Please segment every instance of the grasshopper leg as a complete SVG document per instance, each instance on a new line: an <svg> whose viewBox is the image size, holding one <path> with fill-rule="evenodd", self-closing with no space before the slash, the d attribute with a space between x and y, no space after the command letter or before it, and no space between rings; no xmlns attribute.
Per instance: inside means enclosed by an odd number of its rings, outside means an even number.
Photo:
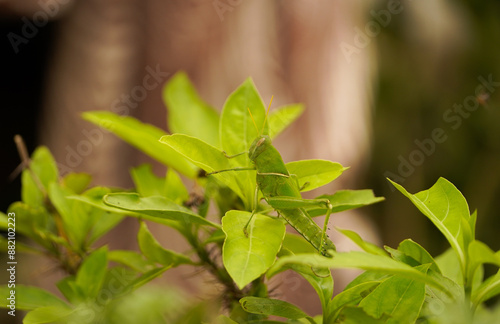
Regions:
<svg viewBox="0 0 500 324"><path fill-rule="evenodd" d="M251 216L248 221L244 227L243 231L244 231L245 236L248 237L248 234L247 229L253 217L256 212L258 205L258 186L256 186L254 200L254 204Z"/></svg>
<svg viewBox="0 0 500 324"><path fill-rule="evenodd" d="M333 207L330 202L331 201L328 201L327 206L327 210L323 227L322 232L321 241L321 247L326 246L326 232L328 228L329 219L332 211ZM322 251L322 254L326 255L327 253L327 251Z"/></svg>

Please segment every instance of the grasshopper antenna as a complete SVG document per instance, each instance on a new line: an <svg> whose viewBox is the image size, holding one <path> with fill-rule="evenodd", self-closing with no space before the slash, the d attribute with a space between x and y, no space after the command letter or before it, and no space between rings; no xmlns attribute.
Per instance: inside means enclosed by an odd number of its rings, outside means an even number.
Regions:
<svg viewBox="0 0 500 324"><path fill-rule="evenodd" d="M265 125L266 122L269 114L270 109L273 99L274 96L272 95L270 102L268 106L268 107L264 121L262 127L262 132L263 132Z"/></svg>
<svg viewBox="0 0 500 324"><path fill-rule="evenodd" d="M259 130L256 124L255 119L254 119L250 109L249 108L248 106L247 109L252 120L255 128L258 134L259 132Z"/></svg>
<svg viewBox="0 0 500 324"><path fill-rule="evenodd" d="M270 109L273 99L274 96L272 96L268 107L267 110L263 124L260 131L256 124L255 120L252 114L250 109L247 106L247 109L253 122L255 128L258 134L259 133L261 136L264 130L265 124L267 120L269 113Z"/></svg>

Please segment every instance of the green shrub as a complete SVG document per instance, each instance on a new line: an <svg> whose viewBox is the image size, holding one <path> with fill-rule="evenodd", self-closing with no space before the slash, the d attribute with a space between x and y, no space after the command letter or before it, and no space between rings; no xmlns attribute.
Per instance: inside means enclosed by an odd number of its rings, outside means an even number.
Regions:
<svg viewBox="0 0 500 324"><path fill-rule="evenodd" d="M164 99L169 108L168 126L173 135L129 117L101 111L84 113L85 119L110 131L169 168L164 178L154 175L149 165L138 166L130 172L136 188L132 191L101 187L88 188L91 178L89 174L75 173L59 176L56 163L47 148L41 146L33 153L28 167L22 173L22 201L13 203L6 214L0 214L0 227L8 233L15 215L15 232L31 240L30 244L11 243L13 235L7 235L2 245L13 263L17 258L15 252L40 254L53 259L67 275L56 285L64 300L40 288L17 284L0 286L1 294L8 298L14 293L16 310L26 310L25 323L277 323L268 316L286 318L288 323L488 323L499 322L500 308L489 309L483 304L500 293L500 272L488 278L483 278L483 264L500 265L500 252L495 252L475 238L476 211L471 215L465 198L449 181L441 178L429 189L413 195L397 184L393 183L445 236L452 248L434 259L420 244L409 239L401 242L397 249L377 247L350 230L337 229L357 244L364 252L337 252L323 229L310 221L314 217L369 205L384 200L369 190L343 190L308 200L301 199L298 192L312 190L333 181L346 169L340 164L322 160L305 160L283 164L278 152L269 142L299 116L303 109L300 105L288 105L268 113L252 81L247 80L229 96L220 115L200 99L185 74L179 73L164 88ZM144 285L180 264L208 270L223 291L217 298L201 302L171 288L154 289ZM324 313L313 318L294 305L268 296L268 279L285 270L295 271L307 280L318 294ZM126 216L136 218L140 224L137 239L140 251L110 250L105 246L96 246L96 241L119 223ZM190 246L189 252L170 251L161 246L149 230L145 220L177 230ZM333 297L333 280L329 269L354 268L365 270L340 293ZM180 173L196 183L202 193L189 193L181 180ZM285 232L287 221L300 235ZM237 153L253 153L260 149L260 156Z"/></svg>

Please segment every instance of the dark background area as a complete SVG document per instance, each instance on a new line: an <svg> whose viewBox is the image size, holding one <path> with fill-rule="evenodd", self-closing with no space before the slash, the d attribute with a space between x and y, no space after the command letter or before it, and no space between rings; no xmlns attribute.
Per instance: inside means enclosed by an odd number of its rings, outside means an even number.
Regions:
<svg viewBox="0 0 500 324"><path fill-rule="evenodd" d="M51 39L54 29L54 23L49 23L38 31L37 35L26 44L22 44L18 53L16 54L7 36L11 31L19 35L24 22L17 17L4 17L0 22L0 31L1 39L0 43L1 63L0 94L2 105L2 125L0 129L1 149L1 158L0 177L1 189L0 202L1 210L5 212L11 203L20 199L20 176L11 180L10 177L20 163L20 158L13 139L15 134L19 134L23 137L30 154L39 143L37 142L38 123L42 108L43 86L46 69L46 65L52 43Z"/></svg>
<svg viewBox="0 0 500 324"><path fill-rule="evenodd" d="M459 11L458 28L452 31L448 41L441 44L439 50L429 48L430 40L422 35L422 27L414 25L404 11L385 28L377 38L379 75L376 85L375 98L374 135L370 168L363 185L386 197L386 201L371 208L373 218L380 227L385 244L396 247L399 242L409 237L418 242L435 255L447 248L447 242L432 224L404 197L383 179L387 171L397 174L401 156L408 162L413 151L420 150L415 141L422 141L431 137L434 129L442 128L448 138L442 143L435 143L435 150L430 154L425 154L424 160L402 183L409 192L413 193L430 188L440 176L448 179L463 193L468 202L471 212L477 209L478 215L476 237L486 243L494 250L500 249L498 234L500 223L498 212L500 206L500 87L490 94L489 101L462 119L460 125L445 119L444 114L456 104L463 104L467 96L474 96L481 76L486 79L490 76L496 82L500 82L500 21L498 17L500 1L458 1L453 4ZM430 34L439 33L439 30L432 30ZM437 13L428 12L429 17Z"/></svg>

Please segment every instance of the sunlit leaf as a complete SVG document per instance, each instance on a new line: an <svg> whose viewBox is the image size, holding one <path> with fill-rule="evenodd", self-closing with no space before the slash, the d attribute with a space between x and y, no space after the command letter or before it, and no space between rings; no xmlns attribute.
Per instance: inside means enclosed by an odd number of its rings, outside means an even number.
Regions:
<svg viewBox="0 0 500 324"><path fill-rule="evenodd" d="M267 315L271 315L283 317L291 319L298 319L308 317L308 315L296 306L287 302L280 300L267 298L255 297L245 297L240 299L240 303L245 311L251 313Z"/></svg>
<svg viewBox="0 0 500 324"><path fill-rule="evenodd" d="M366 313L361 307L352 306L348 306L343 308L340 313L338 317L339 318L336 323L343 324L361 324L359 323L368 324L384 324L388 322L389 316L384 314L381 318L375 318Z"/></svg>
<svg viewBox="0 0 500 324"><path fill-rule="evenodd" d="M175 135L165 136L160 139L161 142L169 146L191 161L194 164L207 172L211 172L236 168L239 167L235 159L229 159L225 157L223 152L212 146L196 138L180 134L173 134ZM253 198L253 193L255 189L255 172L251 171L228 171L210 175L210 177L214 177L230 188L244 200L249 207L250 202ZM249 182L243 182L246 178Z"/></svg>
<svg viewBox="0 0 500 324"><path fill-rule="evenodd" d="M463 196L454 185L444 178L440 178L430 189L418 193L414 195L409 193L401 186L394 182L390 181L398 190L411 200L414 205L426 216L430 219L446 238L458 256L462 273L465 273L466 250L469 243L464 236L464 232L472 233L471 229L464 230L464 226L469 226L470 215L467 203Z"/></svg>
<svg viewBox="0 0 500 324"><path fill-rule="evenodd" d="M107 269L107 247L105 246L95 251L84 260L77 273L75 283L83 293L85 297L92 299L96 298L102 286Z"/></svg>
<svg viewBox="0 0 500 324"><path fill-rule="evenodd" d="M86 112L82 114L83 118L91 122L112 132L133 146L162 163L175 169L190 178L194 178L197 173L196 167L190 163L183 157L167 146L161 144L157 141L167 133L153 125L145 124L132 117L126 116L121 116L105 111L94 111L92 112Z"/></svg>
<svg viewBox="0 0 500 324"><path fill-rule="evenodd" d="M143 255L139 253L134 251L122 250L113 250L108 252L108 257L109 261L117 262L127 266L139 272L144 273L154 268L154 262L145 259Z"/></svg>
<svg viewBox="0 0 500 324"><path fill-rule="evenodd" d="M130 172L135 185L136 190L140 195L144 197L153 196L165 196L165 192L166 188L165 183L165 178L158 177L153 173L152 168L150 164L143 164L134 168Z"/></svg>
<svg viewBox="0 0 500 324"><path fill-rule="evenodd" d="M79 249L83 249L84 243L90 226L88 210L91 209L78 201L67 198L76 194L69 189L61 186L59 183L54 182L49 185L48 191L50 199L62 220L66 234L74 246Z"/></svg>
<svg viewBox="0 0 500 324"><path fill-rule="evenodd" d="M360 302L359 306L363 308L365 312L375 318L380 318L383 314L387 314L391 316L389 323L413 323L417 319L421 307L424 301L425 293L425 283L397 276L394 276L381 283L365 298Z"/></svg>
<svg viewBox="0 0 500 324"><path fill-rule="evenodd" d="M412 267L406 264L394 260L387 256L378 255L355 251L340 253L332 251L333 257L331 258L324 257L318 254L300 254L292 256L281 257L269 270L267 274L270 278L282 267L290 263L306 265L320 268L325 267L336 269L339 268L354 268L380 272L378 273L392 274L426 283L444 291L447 289L441 283Z"/></svg>
<svg viewBox="0 0 500 324"><path fill-rule="evenodd" d="M221 147L229 156L243 152L248 152L253 141L260 135L264 135L268 134L268 129L267 122L264 124L266 109L256 88L252 80L248 79L231 94L230 94L225 103L221 114L221 118L219 127ZM248 108L251 112L251 116L248 110Z"/></svg>
<svg viewBox="0 0 500 324"><path fill-rule="evenodd" d="M168 125L171 132L184 134L198 138L208 143L213 146L219 146L219 116L217 112L200 98L185 72L178 72L167 82L163 90L163 99L168 108Z"/></svg>
<svg viewBox="0 0 500 324"><path fill-rule="evenodd" d="M385 251L381 248L372 243L363 240L359 234L353 231L336 227L335 227L337 231L341 232L344 235L350 239L357 245L366 252L373 254L376 254L385 256L387 255Z"/></svg>
<svg viewBox="0 0 500 324"><path fill-rule="evenodd" d="M189 194L180 177L178 173L174 170L170 168L167 172L165 179L165 196L169 199L179 204L181 204L189 198Z"/></svg>
<svg viewBox="0 0 500 324"><path fill-rule="evenodd" d="M142 253L150 260L161 264L165 266L176 266L180 264L191 264L193 263L188 257L163 248L160 244L154 237L149 230L146 224L142 221L139 231L138 235L138 239L139 247Z"/></svg>
<svg viewBox="0 0 500 324"><path fill-rule="evenodd" d="M441 272L437 264L429 253L421 246L415 242L410 239L406 239L400 243L397 250L389 247L385 245L385 250L389 252L394 259L400 261L409 265L413 267L420 265L426 264L430 264L430 269L439 273Z"/></svg>
<svg viewBox="0 0 500 324"><path fill-rule="evenodd" d="M332 212L334 213L366 206L383 201L386 198L382 197L376 197L371 189L365 189L363 190L338 190L335 194L331 195L322 195L315 198L320 199L328 199L333 207ZM326 214L326 207L311 207L306 209L312 217Z"/></svg>
<svg viewBox="0 0 500 324"><path fill-rule="evenodd" d="M222 227L226 236L223 248L223 259L224 265L229 273L240 289L242 288L261 275L275 262L276 255L280 249L285 233L285 225L279 220L258 214L255 214L249 224L251 213L242 211L233 210L228 212L222 219ZM248 225L245 232L245 226L248 222Z"/></svg>
<svg viewBox="0 0 500 324"><path fill-rule="evenodd" d="M67 307L68 306L64 301L47 291L37 287L28 286L16 283L15 287L9 288L8 285L4 285L0 286L0 295L5 303L9 304L12 299L15 304L15 308L19 310L30 310L38 308L38 307L53 306ZM10 293L14 291L14 295ZM2 305L2 309L6 307Z"/></svg>
<svg viewBox="0 0 500 324"><path fill-rule="evenodd" d="M351 288L345 290L335 296L328 305L328 313L327 322L333 322L338 316L340 312L344 307L357 305L381 283L377 281L370 281L355 286Z"/></svg>
<svg viewBox="0 0 500 324"><path fill-rule="evenodd" d="M487 300L496 296L500 295L500 269L496 274L490 277L483 282L472 294L471 299L475 305L479 305Z"/></svg>
<svg viewBox="0 0 500 324"><path fill-rule="evenodd" d="M290 174L297 175L299 188L304 188L300 191L306 192L328 184L342 174L348 168L344 168L341 164L325 160L301 160L287 163L286 166Z"/></svg>
<svg viewBox="0 0 500 324"><path fill-rule="evenodd" d="M289 250L295 254L306 253L315 253L316 249L308 242L301 236L294 234L290 233L286 233L283 243L283 248L285 248Z"/></svg>
<svg viewBox="0 0 500 324"><path fill-rule="evenodd" d="M206 225L218 228L218 225L207 220L192 212L188 209L178 205L175 203L163 197L156 196L148 197L141 197L137 194L133 193L112 193L104 196L104 202L108 205L114 207L139 213L159 218L178 221L184 224L189 224L194 223L202 225Z"/></svg>
<svg viewBox="0 0 500 324"><path fill-rule="evenodd" d="M44 146L40 146L33 152L30 163L30 169L38 179L43 187L47 189L50 183L58 180L58 171L56 163L53 157L48 148Z"/></svg>
<svg viewBox="0 0 500 324"><path fill-rule="evenodd" d="M67 323L66 319L74 312L74 309L68 307L54 306L43 307L37 308L27 313L23 320L23 324L31 324L54 323Z"/></svg>
<svg viewBox="0 0 500 324"><path fill-rule="evenodd" d="M92 179L92 178L89 174L83 173L68 173L62 180L62 185L77 194L81 194L82 192L86 190Z"/></svg>
<svg viewBox="0 0 500 324"><path fill-rule="evenodd" d="M277 136L292 123L303 113L304 109L303 104L292 104L277 108L277 109L270 112L268 117L269 129L269 136L274 139Z"/></svg>

